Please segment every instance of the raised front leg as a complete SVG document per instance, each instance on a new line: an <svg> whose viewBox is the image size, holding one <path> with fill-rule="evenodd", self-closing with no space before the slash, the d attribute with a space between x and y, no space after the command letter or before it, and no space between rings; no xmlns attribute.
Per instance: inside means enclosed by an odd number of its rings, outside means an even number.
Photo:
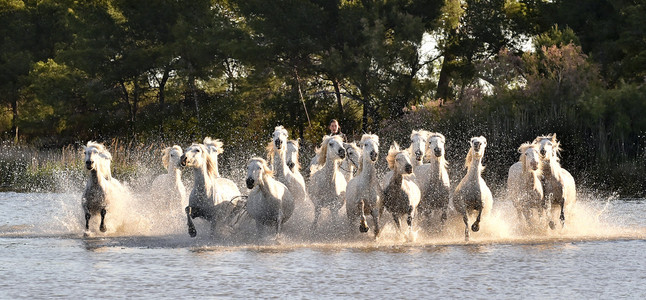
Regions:
<svg viewBox="0 0 646 300"><path fill-rule="evenodd" d="M193 220L192 222L193 209L191 206L187 206L185 209L185 210L187 217L188 232L191 238L192 237L196 237L197 232L194 225Z"/></svg>
<svg viewBox="0 0 646 300"><path fill-rule="evenodd" d="M105 208L102 208L100 212L101 217L100 226L100 231L102 232L106 232L105 220L105 216L107 212ZM86 217L87 219L87 216Z"/></svg>
<svg viewBox="0 0 646 300"><path fill-rule="evenodd" d="M555 224L553 220L552 211L552 205L553 193L550 193L544 196L544 203L543 207L545 207L546 213L546 217L548 221L548 225L553 231L555 228Z"/></svg>

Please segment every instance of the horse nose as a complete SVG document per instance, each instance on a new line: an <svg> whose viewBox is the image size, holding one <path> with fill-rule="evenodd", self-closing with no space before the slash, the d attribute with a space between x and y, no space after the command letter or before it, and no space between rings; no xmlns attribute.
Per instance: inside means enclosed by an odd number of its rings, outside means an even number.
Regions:
<svg viewBox="0 0 646 300"><path fill-rule="evenodd" d="M371 151L370 153L370 157L373 162L377 160L378 157L378 153L374 151Z"/></svg>
<svg viewBox="0 0 646 300"><path fill-rule="evenodd" d="M281 149L282 144L282 140L278 139L279 140L275 140L275 145L277 149Z"/></svg>
<svg viewBox="0 0 646 300"><path fill-rule="evenodd" d="M344 157L345 159L346 153L345 149L341 148L343 149L339 149L338 152L338 156L343 159Z"/></svg>
<svg viewBox="0 0 646 300"><path fill-rule="evenodd" d="M286 163L288 164L287 165L290 170L294 170L293 169L295 165L295 163L291 161L290 161Z"/></svg>
<svg viewBox="0 0 646 300"><path fill-rule="evenodd" d="M85 163L86 167L88 170L92 169L92 167L93 161L89 160L88 159Z"/></svg>
<svg viewBox="0 0 646 300"><path fill-rule="evenodd" d="M185 155L182 155L180 158L180 162L181 166L186 166L187 159Z"/></svg>
<svg viewBox="0 0 646 300"><path fill-rule="evenodd" d="M436 157L440 157L442 154L442 150L439 148L435 148L434 150Z"/></svg>
<svg viewBox="0 0 646 300"><path fill-rule="evenodd" d="M420 151L419 149L415 151L416 158L417 160L421 160L422 158L422 154L421 149Z"/></svg>
<svg viewBox="0 0 646 300"><path fill-rule="evenodd" d="M540 150L540 154L543 156L545 156L546 152L546 151L544 148Z"/></svg>
<svg viewBox="0 0 646 300"><path fill-rule="evenodd" d="M254 186L254 182L255 182L253 178L250 177L246 179L246 185L248 189L252 189Z"/></svg>
<svg viewBox="0 0 646 300"><path fill-rule="evenodd" d="M406 163L405 168L406 173L411 174L413 170L413 169L411 164L407 164Z"/></svg>

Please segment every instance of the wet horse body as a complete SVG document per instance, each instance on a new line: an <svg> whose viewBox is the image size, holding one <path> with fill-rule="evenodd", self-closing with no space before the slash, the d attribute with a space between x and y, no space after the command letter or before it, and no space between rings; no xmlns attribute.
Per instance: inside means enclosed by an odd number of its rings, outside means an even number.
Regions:
<svg viewBox="0 0 646 300"><path fill-rule="evenodd" d="M541 219L547 213L549 217L549 204L544 197L544 194L541 180L542 176L542 163L539 154L539 148L537 144L523 143L518 150L521 154L518 162L510 167L507 181L508 191L511 198L512 202L516 208L518 217L529 225L531 225L532 213L535 209Z"/></svg>
<svg viewBox="0 0 646 300"><path fill-rule="evenodd" d="M200 217L210 222L214 229L218 217L231 205L236 205L236 203L230 202L241 195L239 189L232 181L225 178L217 177L217 173L216 162L204 144L194 144L188 148L181 158L181 162L182 166L193 168L194 180L194 185L189 197L189 204L185 209L187 216L188 232L191 237L195 237L197 232L193 223L192 219Z"/></svg>
<svg viewBox="0 0 646 300"><path fill-rule="evenodd" d="M420 201L421 193L417 185L411 177L413 169L408 152L400 150L396 142L391 147L386 158L389 168L394 172L389 181L383 188L383 207L391 213L397 229L401 232L400 221L401 216L407 216L406 221L409 233L412 229L413 219Z"/></svg>
<svg viewBox="0 0 646 300"><path fill-rule="evenodd" d="M246 184L247 188L251 189L247 201L247 211L251 217L255 220L259 235L262 234L264 226L270 226L275 228L277 237L280 233L282 228L282 224L290 218L294 210L295 205L293 196L289 190L284 184L273 178L273 172L269 169L265 160L261 158L252 158L248 163Z"/></svg>
<svg viewBox="0 0 646 300"><path fill-rule="evenodd" d="M357 219L359 220L359 231L363 233L367 232L369 228L366 218L366 214L371 215L372 217L375 239L380 232L379 223L380 211L383 207L382 198L382 191L377 177L375 164L378 158L378 147L379 141L377 135L368 134L364 134L360 142L362 150L361 159L359 166L358 175L349 181L346 190L346 213L351 222L351 226L355 226Z"/></svg>
<svg viewBox="0 0 646 300"><path fill-rule="evenodd" d="M418 167L417 182L421 192L422 196L419 207L419 216L429 222L435 212L440 212L440 219L442 226L446 222L450 205L450 181L447 169L447 162L445 158L445 137L439 133L431 133L429 139L429 162Z"/></svg>
<svg viewBox="0 0 646 300"><path fill-rule="evenodd" d="M543 176L543 189L548 205L547 211L557 210L561 225L564 228L566 216L570 211L572 206L576 203L576 185L573 176L565 169L561 167L558 156L560 149L560 142L557 142L556 135L549 135L537 137L534 142L538 144L540 148L540 154L543 161L543 168L542 172ZM553 230L556 227L552 218L553 213L547 217L550 218L549 225Z"/></svg>
<svg viewBox="0 0 646 300"><path fill-rule="evenodd" d="M85 229L89 231L89 221L91 217L100 214L101 218L99 228L101 232L106 232L105 218L112 202L119 201L117 193L124 189L120 182L111 176L110 164L112 156L102 144L90 141L84 148L84 158L86 169L89 170L89 176L86 182L86 186L82 198L82 206L85 217Z"/></svg>
<svg viewBox="0 0 646 300"><path fill-rule="evenodd" d="M323 166L311 175L308 190L310 194L310 198L314 206L314 219L312 227L316 227L321 213L321 209L325 207L338 214L339 209L345 204L345 195L347 183L343 175L339 170L339 165L341 161L346 155L342 139L338 136L324 136L319 154L319 159L318 164Z"/></svg>
<svg viewBox="0 0 646 300"><path fill-rule="evenodd" d="M467 173L460 182L453 194L454 205L457 212L462 215L465 226L465 240L469 241L469 214L474 211L478 214L470 229L475 232L479 231L480 227L481 218L488 216L491 211L493 203L492 193L486 184L481 175L484 168L481 163L486 145L486 139L481 136L472 138L470 142L471 146L465 160L465 166L468 168Z"/></svg>

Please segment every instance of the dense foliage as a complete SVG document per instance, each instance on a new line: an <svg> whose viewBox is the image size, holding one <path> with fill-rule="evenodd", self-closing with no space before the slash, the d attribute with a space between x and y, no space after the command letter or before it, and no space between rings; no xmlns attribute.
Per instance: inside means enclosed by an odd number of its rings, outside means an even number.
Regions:
<svg viewBox="0 0 646 300"><path fill-rule="evenodd" d="M115 137L139 144L192 142L208 135L223 139L230 147L261 149L272 127L281 123L310 147L321 139L331 118L340 119L343 130L352 137L372 130L388 140L406 141L410 129L424 128L445 133L453 148L452 161L462 160L463 141L473 135L486 135L496 162L490 165L499 180L516 157L515 148L539 134L556 133L563 142L563 163L582 182L587 180L627 194L644 195L646 166L646 6L642 1L430 0L279 0L273 1L251 0L136 1L114 0L0 0L0 130L3 140L40 147L60 147L89 140L107 141Z"/></svg>

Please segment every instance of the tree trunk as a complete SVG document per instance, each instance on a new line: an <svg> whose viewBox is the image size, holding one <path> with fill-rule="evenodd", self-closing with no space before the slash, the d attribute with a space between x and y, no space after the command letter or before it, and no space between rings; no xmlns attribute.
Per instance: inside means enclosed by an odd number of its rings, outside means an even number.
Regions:
<svg viewBox="0 0 646 300"><path fill-rule="evenodd" d="M343 122L345 121L344 116L344 111L342 101L342 96L340 90L339 81L336 77L332 80L335 93L339 110L339 114L338 118Z"/></svg>
<svg viewBox="0 0 646 300"><path fill-rule="evenodd" d="M12 121L11 134L13 135L14 143L15 144L17 144L19 139L19 135L18 118L19 118L18 109L17 97L13 97L12 102L11 100L12 116Z"/></svg>
<svg viewBox="0 0 646 300"><path fill-rule="evenodd" d="M307 109L305 101L301 88L300 77L299 75L296 67L294 67L294 74L297 86L298 94L301 101L303 105L304 110L308 121L308 126L311 127L311 123L309 115Z"/></svg>
<svg viewBox="0 0 646 300"><path fill-rule="evenodd" d="M450 86L449 88L450 80L450 65L454 58L453 54L449 53L450 52L445 52L442 67L441 69L436 92L436 97L441 100L440 107L445 101L450 99L451 95Z"/></svg>

